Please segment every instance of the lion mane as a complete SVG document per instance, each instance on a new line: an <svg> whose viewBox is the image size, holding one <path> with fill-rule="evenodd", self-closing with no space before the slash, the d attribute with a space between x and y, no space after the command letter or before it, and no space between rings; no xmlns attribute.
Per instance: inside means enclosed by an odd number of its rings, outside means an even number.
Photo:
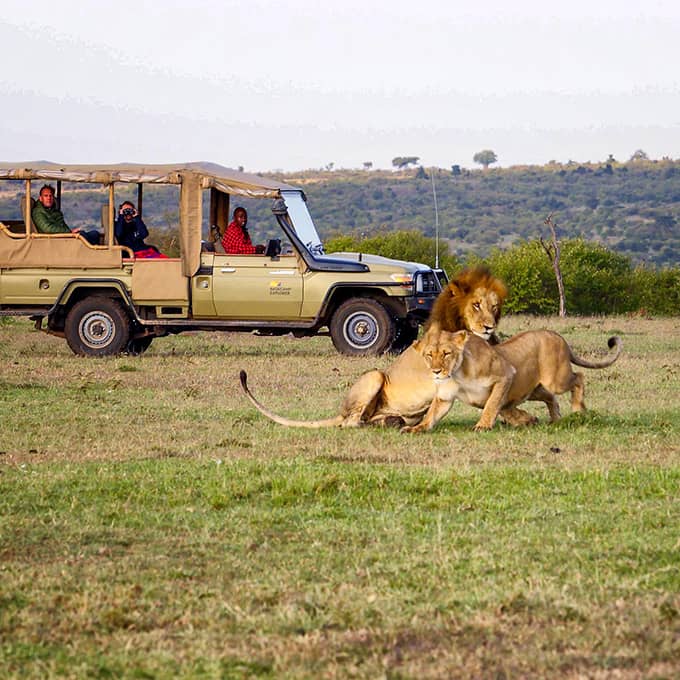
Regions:
<svg viewBox="0 0 680 680"><path fill-rule="evenodd" d="M449 282L436 299L425 326L426 330L435 325L444 331L452 332L467 330L485 339L491 344L498 344L496 331L502 312L502 307L508 294L507 289L503 282L492 275L488 267L480 266L462 272Z"/></svg>

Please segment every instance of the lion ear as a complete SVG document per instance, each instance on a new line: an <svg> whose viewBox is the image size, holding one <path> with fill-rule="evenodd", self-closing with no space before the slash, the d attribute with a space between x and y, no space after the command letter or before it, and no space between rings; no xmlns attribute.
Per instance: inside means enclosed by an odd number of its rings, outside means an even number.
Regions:
<svg viewBox="0 0 680 680"><path fill-rule="evenodd" d="M454 342L458 348L463 349L466 344L468 340L469 335L466 330L462 330L454 334Z"/></svg>
<svg viewBox="0 0 680 680"><path fill-rule="evenodd" d="M501 305L504 303L508 295L507 287L499 280L497 278L494 282L494 289L500 300Z"/></svg>
<svg viewBox="0 0 680 680"><path fill-rule="evenodd" d="M455 282L453 282L453 281L449 283L449 290L451 294L452 297L460 296L464 294L464 292L460 286Z"/></svg>

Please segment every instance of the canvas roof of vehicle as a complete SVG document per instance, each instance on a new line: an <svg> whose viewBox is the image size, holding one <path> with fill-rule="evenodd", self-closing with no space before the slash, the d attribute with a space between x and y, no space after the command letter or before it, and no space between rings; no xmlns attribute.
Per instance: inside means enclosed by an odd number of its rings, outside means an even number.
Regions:
<svg viewBox="0 0 680 680"><path fill-rule="evenodd" d="M180 184L182 175L190 173L200 176L201 188L215 188L226 193L256 198L277 197L282 190L300 190L299 188L259 175L242 172L210 162L192 162L172 164L150 165L130 163L95 165L60 164L47 161L18 161L16 162L0 162L0 179L34 179L109 184L113 182L166 184Z"/></svg>

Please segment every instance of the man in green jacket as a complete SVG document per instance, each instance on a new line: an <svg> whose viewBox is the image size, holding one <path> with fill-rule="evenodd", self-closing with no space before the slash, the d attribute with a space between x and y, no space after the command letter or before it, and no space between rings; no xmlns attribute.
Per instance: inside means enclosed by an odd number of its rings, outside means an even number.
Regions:
<svg viewBox="0 0 680 680"><path fill-rule="evenodd" d="M94 245L99 244L100 236L98 230L83 231L79 228L72 229L66 224L63 214L56 206L55 201L54 188L50 185L45 185L40 189L39 198L36 202L31 212L31 218L38 232L47 234L68 233L80 234L90 243Z"/></svg>

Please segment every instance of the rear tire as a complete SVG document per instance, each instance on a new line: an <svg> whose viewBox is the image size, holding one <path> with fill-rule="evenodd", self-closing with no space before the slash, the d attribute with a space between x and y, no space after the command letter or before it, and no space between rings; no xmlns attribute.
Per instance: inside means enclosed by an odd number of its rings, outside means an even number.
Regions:
<svg viewBox="0 0 680 680"><path fill-rule="evenodd" d="M387 309L379 302L370 298L352 298L341 304L335 312L330 322L330 334L334 345L340 353L354 356L382 354L390 349L396 337L396 327L394 319Z"/></svg>
<svg viewBox="0 0 680 680"><path fill-rule="evenodd" d="M67 314L64 329L68 345L75 354L85 356L105 356L116 355L124 351L129 341L130 329L130 320L120 303L113 299L107 297L93 296L84 299L76 303Z"/></svg>

